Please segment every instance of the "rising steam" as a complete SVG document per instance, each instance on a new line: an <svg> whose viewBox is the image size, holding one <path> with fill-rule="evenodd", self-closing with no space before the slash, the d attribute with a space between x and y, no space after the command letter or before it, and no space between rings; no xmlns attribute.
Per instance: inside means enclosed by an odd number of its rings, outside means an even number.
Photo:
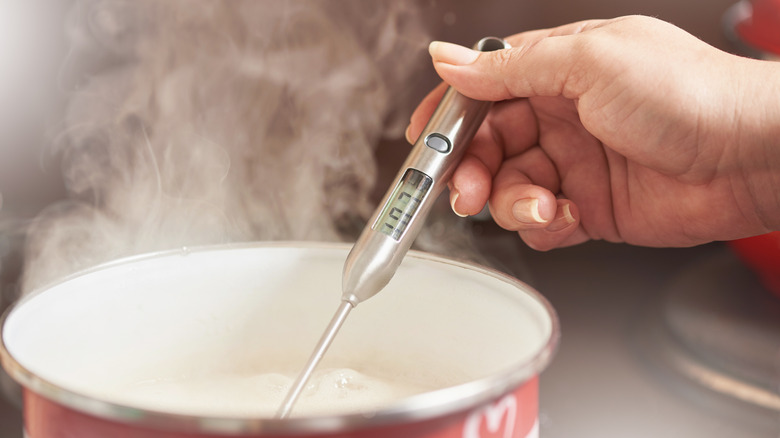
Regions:
<svg viewBox="0 0 780 438"><path fill-rule="evenodd" d="M354 238L355 225L362 225L375 206L370 194L378 174L372 151L382 136L400 136L415 103L404 92L414 74L420 73L429 36L424 33L413 1L376 1L350 0L306 2L284 1L126 1L81 1L73 7L67 29L72 50L62 76L78 77L53 149L61 158L69 199L48 208L33 222L28 234L23 289L27 291L82 268L122 256L189 245L258 240L344 240Z"/></svg>

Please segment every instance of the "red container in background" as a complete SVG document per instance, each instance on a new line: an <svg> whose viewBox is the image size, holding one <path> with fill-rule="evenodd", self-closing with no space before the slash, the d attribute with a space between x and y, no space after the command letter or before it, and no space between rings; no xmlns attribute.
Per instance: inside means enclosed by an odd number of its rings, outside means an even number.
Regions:
<svg viewBox="0 0 780 438"><path fill-rule="evenodd" d="M780 0L741 0L728 9L724 16L725 34L743 49L744 55L773 60L780 59ZM780 232L773 232L765 234L727 242L733 251L759 276L764 286L773 293L780 296Z"/></svg>
<svg viewBox="0 0 780 438"><path fill-rule="evenodd" d="M766 234L730 241L729 244L734 251L750 268L758 274L765 287L780 297L780 232L772 232ZM780 34L780 28L776 30Z"/></svg>
<svg viewBox="0 0 780 438"><path fill-rule="evenodd" d="M735 31L744 42L757 49L780 56L780 0L751 0L742 2L744 12L739 20L735 25Z"/></svg>

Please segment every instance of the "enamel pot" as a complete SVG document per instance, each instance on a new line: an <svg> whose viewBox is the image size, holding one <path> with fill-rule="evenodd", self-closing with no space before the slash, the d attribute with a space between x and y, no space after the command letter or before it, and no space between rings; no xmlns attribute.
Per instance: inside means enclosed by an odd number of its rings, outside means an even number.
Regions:
<svg viewBox="0 0 780 438"><path fill-rule="evenodd" d="M334 396L318 409L295 411L289 419L273 419L273 406L284 397L284 379L292 379L304 363L340 301L342 267L350 247L345 245L287 242L195 248L133 257L97 267L30 294L11 307L3 318L0 356L4 369L23 387L25 435L29 438L179 438L327 436L372 437L538 437L538 376L552 358L559 336L557 317L548 302L528 285L491 269L414 251L409 253L385 291L355 308L322 362L321 369L349 369L386 382L417 385L422 390L376 404L355 402L361 395ZM255 386L259 375L271 376L276 384Z"/></svg>

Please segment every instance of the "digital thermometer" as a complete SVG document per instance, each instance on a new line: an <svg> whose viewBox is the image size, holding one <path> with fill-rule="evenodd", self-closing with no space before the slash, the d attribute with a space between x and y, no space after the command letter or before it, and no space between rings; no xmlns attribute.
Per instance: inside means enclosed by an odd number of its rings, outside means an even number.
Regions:
<svg viewBox="0 0 780 438"><path fill-rule="evenodd" d="M315 349L306 366L293 384L277 414L277 418L286 418L314 369L331 343L352 308L382 290L394 275L403 258L422 228L423 224L435 201L444 189L493 103L470 99L449 87L400 170L395 180L350 252L345 263L342 280L342 302ZM481 40L475 45L475 49L481 51L494 51L510 47L503 39L489 37Z"/></svg>

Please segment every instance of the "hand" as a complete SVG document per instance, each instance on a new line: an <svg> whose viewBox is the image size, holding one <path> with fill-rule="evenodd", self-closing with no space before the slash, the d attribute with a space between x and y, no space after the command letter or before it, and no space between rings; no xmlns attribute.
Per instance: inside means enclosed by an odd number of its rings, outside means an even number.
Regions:
<svg viewBox="0 0 780 438"><path fill-rule="evenodd" d="M586 21L551 29L526 32L506 38L513 48L495 52L478 52L448 43L433 42L430 50L437 73L460 92L475 99L497 101L450 182L452 210L461 215L477 214L488 201L493 219L503 228L516 231L531 248L546 250L596 239L650 246L688 246L767 232L780 229L780 64L737 57L715 49L678 28L653 18L633 16L604 21ZM444 83L427 96L414 113L406 137L417 139L444 91Z"/></svg>

